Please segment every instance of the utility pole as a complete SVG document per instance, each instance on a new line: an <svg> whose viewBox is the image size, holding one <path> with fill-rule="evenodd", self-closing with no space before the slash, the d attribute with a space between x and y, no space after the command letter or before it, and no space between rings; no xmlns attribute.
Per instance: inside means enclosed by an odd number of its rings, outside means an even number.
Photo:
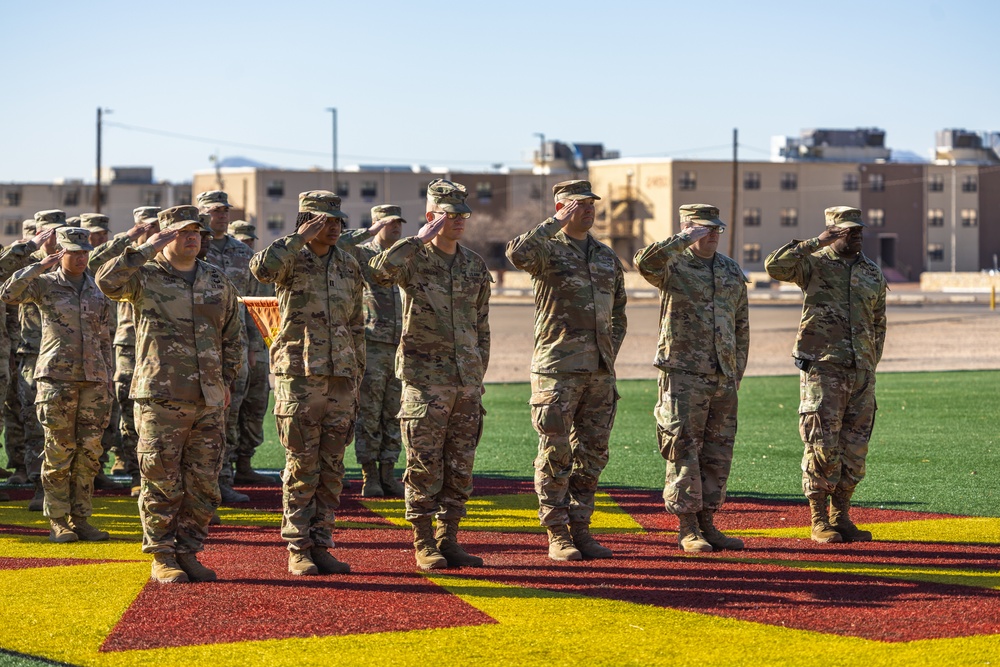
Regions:
<svg viewBox="0 0 1000 667"><path fill-rule="evenodd" d="M332 107L325 110L332 113L332 178L333 184L332 191L339 196L338 169L337 125L337 109Z"/></svg>
<svg viewBox="0 0 1000 667"><path fill-rule="evenodd" d="M111 113L111 109L103 109L98 106L96 117L97 117L96 126L96 179L95 196L94 211L100 214L102 201L101 177L102 161L102 113Z"/></svg>
<svg viewBox="0 0 1000 667"><path fill-rule="evenodd" d="M955 274L957 267L957 171L956 162L952 161L951 196L951 234L950 238L951 250L951 272Z"/></svg>
<svg viewBox="0 0 1000 667"><path fill-rule="evenodd" d="M728 243L728 253L729 257L736 259L734 254L737 229L738 229L737 215L738 211L738 128L733 128L733 140L732 147L733 151L732 168L732 201L730 223L731 228ZM743 261L736 260L741 266Z"/></svg>
<svg viewBox="0 0 1000 667"><path fill-rule="evenodd" d="M535 136L540 138L539 166L540 180L540 193L541 213L544 218L548 210L545 195L547 188L545 170L546 163L545 150L545 137L544 133L535 133Z"/></svg>

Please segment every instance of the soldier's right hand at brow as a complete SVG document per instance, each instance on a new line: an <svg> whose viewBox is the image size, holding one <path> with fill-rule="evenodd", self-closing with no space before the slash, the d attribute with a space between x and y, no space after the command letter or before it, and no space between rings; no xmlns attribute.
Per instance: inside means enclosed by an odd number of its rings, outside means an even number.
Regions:
<svg viewBox="0 0 1000 667"><path fill-rule="evenodd" d="M42 247L49 238L54 234L55 230L51 229L47 229L40 232L33 236L31 240L38 248Z"/></svg>
<svg viewBox="0 0 1000 667"><path fill-rule="evenodd" d="M574 200L570 200L565 203L566 204L555 213L554 218L560 222L564 222L570 219L575 211L579 209L580 205L578 201Z"/></svg>
<svg viewBox="0 0 1000 667"><path fill-rule="evenodd" d="M150 237L147 241L156 251L159 251L171 242L177 238L180 230L176 230L165 231L161 231Z"/></svg>
<svg viewBox="0 0 1000 667"><path fill-rule="evenodd" d="M417 238L423 243L429 243L442 229L447 218L446 214L442 212L434 212L432 220L421 227L417 234Z"/></svg>
<svg viewBox="0 0 1000 667"><path fill-rule="evenodd" d="M693 243L706 236L711 232L711 228L701 225L695 225L682 229L678 235L687 240L688 242Z"/></svg>
<svg viewBox="0 0 1000 667"><path fill-rule="evenodd" d="M315 214L301 225L298 230L299 235L303 237L307 243L312 240L322 231L326 224L327 220L327 216L323 214Z"/></svg>
<svg viewBox="0 0 1000 667"><path fill-rule="evenodd" d="M127 230L126 234L132 242L141 236L150 232L156 227L158 223L154 221L155 222L137 223L131 229Z"/></svg>
<svg viewBox="0 0 1000 667"><path fill-rule="evenodd" d="M42 268L47 270L58 264L65 252L65 250L59 250L58 252L48 255L43 259L39 263Z"/></svg>
<svg viewBox="0 0 1000 667"><path fill-rule="evenodd" d="M821 246L826 246L830 245L840 238L845 237L850 234L850 228L846 227L829 226L818 236Z"/></svg>

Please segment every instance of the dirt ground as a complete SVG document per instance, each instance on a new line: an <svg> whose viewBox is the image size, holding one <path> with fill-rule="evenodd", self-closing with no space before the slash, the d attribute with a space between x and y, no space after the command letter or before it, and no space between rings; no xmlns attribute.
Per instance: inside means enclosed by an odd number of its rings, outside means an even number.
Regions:
<svg viewBox="0 0 1000 667"><path fill-rule="evenodd" d="M890 305L888 309L888 334L880 371L912 371L1000 369L1000 311L990 311L985 305L930 305L918 306ZM492 342L491 362L486 377L487 382L528 382L532 348L533 304L525 302L493 303L490 315ZM799 306L750 305L751 345L747 375L782 375L798 373L790 360L801 311ZM618 377L624 379L655 378L657 370L652 366L658 335L658 303L651 300L630 302L627 310L628 332L617 362Z"/></svg>

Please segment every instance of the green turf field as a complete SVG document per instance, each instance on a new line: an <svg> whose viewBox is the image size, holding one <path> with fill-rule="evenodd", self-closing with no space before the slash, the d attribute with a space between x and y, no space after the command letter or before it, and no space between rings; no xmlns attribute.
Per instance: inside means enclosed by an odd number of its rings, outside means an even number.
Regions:
<svg viewBox="0 0 1000 667"><path fill-rule="evenodd" d="M868 475L854 498L859 503L880 507L1000 517L1000 419L1000 371L973 372L885 373L878 376L877 398L879 407L869 458ZM797 430L798 376L746 378L740 392L740 423L729 491L732 495L801 499L799 467L802 449ZM660 488L663 482L664 465L656 447L652 411L656 398L655 381L621 381L618 388L622 398L612 437L610 463L602 478L602 484ZM484 400L488 415L476 462L476 474L530 478L537 441L529 421L528 384L488 385ZM253 463L258 467L279 468L284 464L271 417L265 422L268 443L258 453ZM349 476L359 476L352 451L348 453Z"/></svg>

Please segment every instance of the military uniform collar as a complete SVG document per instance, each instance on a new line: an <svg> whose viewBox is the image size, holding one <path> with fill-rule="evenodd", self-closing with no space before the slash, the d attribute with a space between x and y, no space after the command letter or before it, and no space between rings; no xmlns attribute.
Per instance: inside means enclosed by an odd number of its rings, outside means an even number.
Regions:
<svg viewBox="0 0 1000 667"><path fill-rule="evenodd" d="M62 266L58 265L53 272L56 277L56 282L63 286L74 286L73 282L69 280ZM83 283L85 288L92 283L96 286L90 273L89 270L85 270L83 274Z"/></svg>
<svg viewBox="0 0 1000 667"><path fill-rule="evenodd" d="M175 276L181 278L185 278L182 274L178 272L161 252L154 257L154 260L162 270ZM195 259L195 282L199 279L208 266L209 265L199 259Z"/></svg>
<svg viewBox="0 0 1000 667"><path fill-rule="evenodd" d="M565 229L563 228L558 231L554 237L564 244L572 247L578 251L580 251L579 245L575 241L575 240L565 233ZM588 230L587 235L587 239L589 242L587 253L588 257L596 251L599 245L599 242Z"/></svg>
<svg viewBox="0 0 1000 667"><path fill-rule="evenodd" d="M454 262L450 264L446 263L438 254L433 247L431 243L425 243L422 250L429 259L431 263L438 267L445 272L449 272L454 268L465 262L465 250L461 243L457 244Z"/></svg>

